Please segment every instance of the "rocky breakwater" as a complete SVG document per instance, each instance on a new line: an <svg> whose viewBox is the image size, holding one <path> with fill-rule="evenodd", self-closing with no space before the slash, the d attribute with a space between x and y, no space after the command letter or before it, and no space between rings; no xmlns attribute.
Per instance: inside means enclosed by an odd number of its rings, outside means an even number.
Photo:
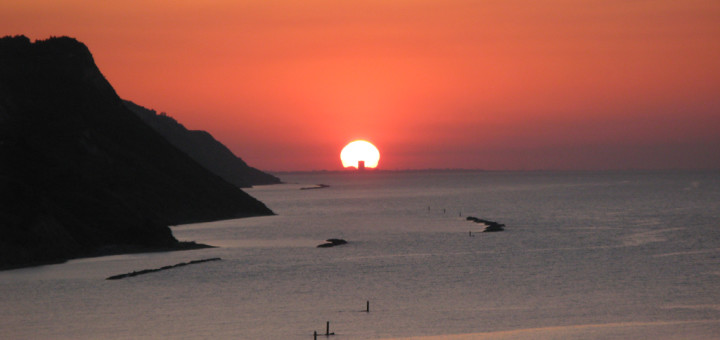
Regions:
<svg viewBox="0 0 720 340"><path fill-rule="evenodd" d="M347 241L343 239L331 238L332 239L327 239L326 242L321 244L316 247L320 248L325 248L337 246L346 244L348 243Z"/></svg>
<svg viewBox="0 0 720 340"><path fill-rule="evenodd" d="M478 218L473 216L469 216L465 219L476 223L480 223L486 225L485 230L484 228L483 232L493 232L504 231L505 224L503 224L496 222Z"/></svg>

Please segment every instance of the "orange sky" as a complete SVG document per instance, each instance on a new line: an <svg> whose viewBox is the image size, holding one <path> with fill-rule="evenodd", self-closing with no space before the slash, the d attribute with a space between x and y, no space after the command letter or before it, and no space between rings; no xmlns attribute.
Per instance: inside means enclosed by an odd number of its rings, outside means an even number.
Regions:
<svg viewBox="0 0 720 340"><path fill-rule="evenodd" d="M381 151L380 168L589 169L720 168L720 1L533 0L473 1L368 0L356 1L317 0L295 1L252 0L159 1L4 0L0 5L0 35L23 34L34 40L63 35L74 37L88 45L99 67L121 97L171 115L189 128L207 130L255 168L267 170L340 169L339 152L346 143L359 138L373 142Z"/></svg>

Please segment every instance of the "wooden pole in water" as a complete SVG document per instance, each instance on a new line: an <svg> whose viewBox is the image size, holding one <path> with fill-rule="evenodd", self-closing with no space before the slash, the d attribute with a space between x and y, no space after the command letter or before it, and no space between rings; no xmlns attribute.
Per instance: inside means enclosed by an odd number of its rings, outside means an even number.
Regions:
<svg viewBox="0 0 720 340"><path fill-rule="evenodd" d="M369 299L366 303L366 312L369 313Z"/></svg>
<svg viewBox="0 0 720 340"><path fill-rule="evenodd" d="M314 331L314 340L317 340L317 331Z"/></svg>
<svg viewBox="0 0 720 340"><path fill-rule="evenodd" d="M326 326L326 335L325 333L326 337L328 335L330 335L329 328L329 323L331 322L327 321Z"/></svg>

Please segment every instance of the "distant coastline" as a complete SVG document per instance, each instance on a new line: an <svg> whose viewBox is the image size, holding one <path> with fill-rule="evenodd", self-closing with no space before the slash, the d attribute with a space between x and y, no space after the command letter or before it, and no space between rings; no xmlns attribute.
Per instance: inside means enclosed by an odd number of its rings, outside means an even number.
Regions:
<svg viewBox="0 0 720 340"><path fill-rule="evenodd" d="M422 173L433 172L488 172L496 170L472 169L438 169L431 168L427 169L368 169L360 171L356 170L346 170L342 169L334 170L300 170L282 171L262 170L265 172L277 175L288 174L320 174L324 173L328 174L343 173L353 174L366 173L409 173L418 172ZM498 170L502 172L506 170Z"/></svg>
<svg viewBox="0 0 720 340"><path fill-rule="evenodd" d="M501 170L456 168L429 168L427 169L367 169L362 171L354 170L292 170L284 171L262 170L265 172L275 175L308 174L362 174L385 173L408 173L459 172L510 173L626 173L630 172L637 173L695 173L716 171L720 171L720 169L597 169L530 169L526 170L512 169L505 169Z"/></svg>

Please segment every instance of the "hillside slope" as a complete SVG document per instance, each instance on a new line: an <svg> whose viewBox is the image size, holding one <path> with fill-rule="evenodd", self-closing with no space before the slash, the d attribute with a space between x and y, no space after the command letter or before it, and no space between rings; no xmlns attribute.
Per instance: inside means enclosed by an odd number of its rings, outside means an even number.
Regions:
<svg viewBox="0 0 720 340"><path fill-rule="evenodd" d="M130 101L125 101L125 105L146 123L153 128L175 146L212 172L229 182L241 188L250 187L254 185L277 184L282 182L276 177L249 166L226 147L214 138L210 133L200 130L189 130L174 119L164 114L159 114L155 111L145 108Z"/></svg>
<svg viewBox="0 0 720 340"><path fill-rule="evenodd" d="M167 225L183 223L273 214L265 205L207 170L168 142L127 108L97 68L87 47L74 39L64 37L32 42L24 36L0 38L0 268L58 261L74 257L101 253L105 250L138 247L145 249L166 249L179 246Z"/></svg>

